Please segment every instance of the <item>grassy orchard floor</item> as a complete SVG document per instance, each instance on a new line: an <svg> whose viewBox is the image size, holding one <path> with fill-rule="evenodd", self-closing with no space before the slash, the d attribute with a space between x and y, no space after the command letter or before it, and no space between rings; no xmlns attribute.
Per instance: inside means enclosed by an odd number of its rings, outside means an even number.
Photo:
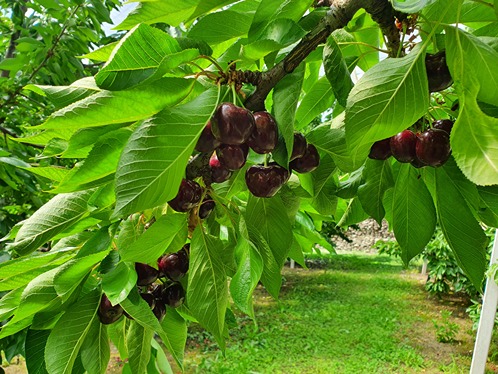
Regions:
<svg viewBox="0 0 498 374"><path fill-rule="evenodd" d="M404 270L399 262L388 257L367 255L342 255L330 257L322 264L326 268L309 270L301 269L284 269L285 280L279 301L275 301L261 288L256 289L255 310L258 328L246 316L238 315L239 326L231 330L231 338L228 344L225 359L205 331L197 327L191 327L185 361L186 373L422 373L467 373L470 365L474 334L471 330L471 323L465 312L466 305L464 300L457 297L448 297L442 300L429 297L423 288L424 280L415 270ZM442 321L441 310L452 311L450 321L458 324L460 328L455 343L438 343L433 320ZM489 365L491 373L497 367Z"/></svg>
<svg viewBox="0 0 498 374"><path fill-rule="evenodd" d="M238 327L232 329L225 359L207 332L195 325L190 326L185 363L186 373L232 373L236 374L257 373L353 373L469 373L474 334L471 330L471 320L467 317L465 300L456 296L447 297L441 300L429 296L424 289L424 279L416 269L404 270L399 261L383 256L359 254L327 256L319 262L321 269L284 269L285 280L279 302L272 299L262 287L255 291L255 312L257 316L258 328L244 315L237 313ZM438 343L433 319L442 324L441 313L444 309L453 312L450 321L460 325L456 343ZM121 373L121 364L118 355L114 350L107 373ZM24 362L15 363L5 368L6 373L27 373ZM498 366L488 363L488 373L498 372ZM494 336L493 352L498 352L498 337Z"/></svg>

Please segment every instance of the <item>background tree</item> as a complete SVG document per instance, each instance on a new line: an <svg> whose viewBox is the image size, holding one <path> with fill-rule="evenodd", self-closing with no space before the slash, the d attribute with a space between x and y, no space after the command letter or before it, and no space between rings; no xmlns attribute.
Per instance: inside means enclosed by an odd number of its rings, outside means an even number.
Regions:
<svg viewBox="0 0 498 374"><path fill-rule="evenodd" d="M163 351L153 337L156 332L181 368L187 321L197 321L212 333L223 350L234 306L253 318L252 293L259 281L276 298L282 282L280 271L287 257L303 263L303 254L316 243L333 249L316 231L325 220L348 226L373 216L380 224L386 217L394 232L406 263L425 248L438 223L461 268L478 289L484 275L487 238L481 225L497 226L497 111L497 3L490 0L372 1L249 0L244 2L194 0L186 2L143 2L116 28L128 31L126 36L85 56L93 61L105 63L94 77L83 78L67 86L22 86L53 102L56 111L20 141L44 147L43 155L75 163L68 167L31 167L27 170L52 180L54 197L5 237L12 259L0 265L0 288L8 292L1 300L2 319L8 320L0 332L0 337L25 340L27 367L52 373L77 371L106 372L111 338L134 374L168 369ZM332 119L317 127L310 122L328 117ZM39 253L48 242L52 246L49 253ZM362 78L353 83L352 70Z"/></svg>

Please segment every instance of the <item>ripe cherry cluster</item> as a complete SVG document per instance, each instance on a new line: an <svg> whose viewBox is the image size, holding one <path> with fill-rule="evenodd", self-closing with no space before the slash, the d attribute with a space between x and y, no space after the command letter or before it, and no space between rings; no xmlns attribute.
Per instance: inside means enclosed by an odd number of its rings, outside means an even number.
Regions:
<svg viewBox="0 0 498 374"><path fill-rule="evenodd" d="M185 291L182 286L178 281L187 273L189 265L189 252L190 244L185 244L183 248L178 252L165 254L158 259L158 269L143 263L135 263L135 268L137 275L137 285L140 291L140 295L148 304L159 321L163 319L166 313L166 306L176 308L183 304L185 297ZM102 324L111 324L117 321L124 314L126 317L131 318L123 309L119 304L113 306L107 296L103 293L98 311L99 318ZM164 282L159 284L155 283L158 278L165 278Z"/></svg>
<svg viewBox="0 0 498 374"><path fill-rule="evenodd" d="M278 142L278 126L272 115L265 111L254 112L227 102L218 105L213 116L203 130L195 149L200 152L208 153L213 152L209 163L211 171L211 183L221 183L229 179L234 171L238 170L245 165L250 147L257 154L268 154L276 149ZM269 197L274 196L290 177L290 171L275 162L271 162L266 165L254 165L248 168L245 175L246 184L250 192L257 197ZM304 136L296 132L294 136L294 142L290 165L290 169L302 174L316 169L319 163L319 155L316 149L312 144L308 144Z"/></svg>
<svg viewBox="0 0 498 374"><path fill-rule="evenodd" d="M415 133L408 129L401 132L389 138L375 142L370 149L369 158L379 160L385 160L392 156L401 163L410 163L415 167L419 168L425 166L437 167L443 165L448 159L451 153L450 140L450 133L454 122L448 119L434 121L431 128L420 133Z"/></svg>

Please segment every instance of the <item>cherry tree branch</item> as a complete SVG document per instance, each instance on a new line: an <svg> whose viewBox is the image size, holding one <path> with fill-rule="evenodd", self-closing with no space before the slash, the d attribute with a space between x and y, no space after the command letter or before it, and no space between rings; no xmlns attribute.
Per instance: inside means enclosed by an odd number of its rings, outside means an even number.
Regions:
<svg viewBox="0 0 498 374"><path fill-rule="evenodd" d="M390 57L395 57L399 48L400 42L400 36L399 31L396 27L394 22L396 13L388 0L333 0L324 5L330 5L330 9L327 14L312 31L307 34L299 43L283 60L268 71L259 74L248 75L246 71L239 73L244 82L252 84L256 86L255 92L246 100L245 105L248 109L255 111L264 110L264 102L268 94L283 77L291 72L314 50L321 44L325 42L328 37L333 31L345 27L354 16L357 11L364 8L379 25L387 40L387 46Z"/></svg>

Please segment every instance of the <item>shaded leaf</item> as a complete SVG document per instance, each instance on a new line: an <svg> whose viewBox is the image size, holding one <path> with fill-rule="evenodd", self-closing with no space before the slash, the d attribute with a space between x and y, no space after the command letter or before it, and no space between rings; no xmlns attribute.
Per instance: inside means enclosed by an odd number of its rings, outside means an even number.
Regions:
<svg viewBox="0 0 498 374"><path fill-rule="evenodd" d="M201 325L213 334L221 348L225 349L225 315L228 304L228 285L224 265L222 261L223 257L222 252L224 249L223 243L216 237L203 233L201 226L197 226L192 237L190 249L190 259L188 277L187 300L188 306L191 312Z"/></svg>
<svg viewBox="0 0 498 374"><path fill-rule="evenodd" d="M119 217L150 208L163 204L175 197L184 174L187 163L196 143L197 139L215 108L217 101L217 93L215 89L206 91L191 102L171 109L166 109L155 117L143 123L132 135L121 156L116 174L116 205L114 216Z"/></svg>

